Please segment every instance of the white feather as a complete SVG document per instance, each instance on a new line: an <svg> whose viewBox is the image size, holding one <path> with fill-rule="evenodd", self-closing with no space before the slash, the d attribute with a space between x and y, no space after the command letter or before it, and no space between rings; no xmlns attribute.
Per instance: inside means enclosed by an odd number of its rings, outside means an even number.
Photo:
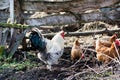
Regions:
<svg viewBox="0 0 120 80"><path fill-rule="evenodd" d="M49 40L45 38L46 44L47 42L46 49L46 53L45 54L41 53L43 54L39 53L38 56L38 58L42 61L47 64L47 68L50 70L51 70L51 66L54 64L58 64L58 59L63 55L64 47L64 40L62 36L61 37L61 32L57 33L52 39L53 40ZM47 58L45 59L42 58L45 56L47 55Z"/></svg>

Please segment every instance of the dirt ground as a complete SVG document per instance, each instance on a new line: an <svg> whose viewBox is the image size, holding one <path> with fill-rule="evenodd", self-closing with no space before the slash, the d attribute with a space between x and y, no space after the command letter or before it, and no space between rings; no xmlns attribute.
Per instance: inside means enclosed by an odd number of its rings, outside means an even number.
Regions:
<svg viewBox="0 0 120 80"><path fill-rule="evenodd" d="M35 67L29 68L25 68L21 70L16 70L13 68L3 69L2 73L0 70L0 80L119 80L120 78L120 64L118 63L112 62L109 64L102 64L102 63L97 61L96 57L96 53L95 52L90 50L91 49L95 50L94 49L93 47L89 48L91 46L93 46L93 43L98 36L104 37L104 35L93 35L85 37L79 36L79 40L84 51L85 57L84 59L74 61L74 62L70 60L70 54L71 48L69 48L65 49L63 56L60 59L58 64L52 66L52 71L50 71L46 69L46 65L42 62L36 57L34 61L35 62L38 64L43 64ZM66 37L65 40L65 47L72 47L72 44L76 37Z"/></svg>
<svg viewBox="0 0 120 80"><path fill-rule="evenodd" d="M85 58L80 60L81 61L75 60L77 61L73 62L70 60L70 49L67 49L67 52L66 50L61 58L60 57L59 64L53 66L52 71L50 71L46 69L46 65L42 62L36 57L36 60L33 60L37 63L41 63L42 65L30 68L31 69L26 68L22 70L9 69L6 70L6 69L0 73L0 80L119 80L120 78L120 71L119 64L112 63L107 65L105 65L97 61L96 58L95 52L92 52L88 49L83 49L85 53ZM69 42L67 38L66 41L67 39L66 43L71 42L73 41L75 37L74 36L71 40L69 37ZM85 38L81 38L81 45L84 41L82 40L89 40L84 37ZM91 44L92 44L91 41L85 44L87 45L88 43ZM72 43L69 43L69 45L72 45ZM83 45L82 47L84 47ZM90 38L89 39L90 41Z"/></svg>

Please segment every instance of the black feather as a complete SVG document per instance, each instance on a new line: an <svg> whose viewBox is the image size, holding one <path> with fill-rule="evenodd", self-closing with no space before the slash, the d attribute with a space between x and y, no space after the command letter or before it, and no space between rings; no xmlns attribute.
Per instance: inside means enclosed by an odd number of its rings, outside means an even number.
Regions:
<svg viewBox="0 0 120 80"><path fill-rule="evenodd" d="M32 34L31 32L29 39L30 37L31 44L32 46L40 51L45 51L46 47L46 43L44 39L41 35L38 35L40 34L34 31L32 31Z"/></svg>

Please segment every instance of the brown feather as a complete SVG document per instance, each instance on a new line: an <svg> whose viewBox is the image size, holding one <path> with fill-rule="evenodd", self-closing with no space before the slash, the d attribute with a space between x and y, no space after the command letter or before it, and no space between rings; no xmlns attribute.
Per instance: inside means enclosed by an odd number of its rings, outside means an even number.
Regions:
<svg viewBox="0 0 120 80"><path fill-rule="evenodd" d="M71 60L73 60L81 58L82 56L83 51L82 50L80 46L80 44L78 40L79 39L76 39L73 44L73 46L71 52Z"/></svg>

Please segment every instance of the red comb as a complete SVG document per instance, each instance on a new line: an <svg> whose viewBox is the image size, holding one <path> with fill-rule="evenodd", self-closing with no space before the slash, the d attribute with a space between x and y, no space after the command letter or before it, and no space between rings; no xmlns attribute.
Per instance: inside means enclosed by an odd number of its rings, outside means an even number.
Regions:
<svg viewBox="0 0 120 80"><path fill-rule="evenodd" d="M120 46L120 41L116 39L115 42L116 46Z"/></svg>

